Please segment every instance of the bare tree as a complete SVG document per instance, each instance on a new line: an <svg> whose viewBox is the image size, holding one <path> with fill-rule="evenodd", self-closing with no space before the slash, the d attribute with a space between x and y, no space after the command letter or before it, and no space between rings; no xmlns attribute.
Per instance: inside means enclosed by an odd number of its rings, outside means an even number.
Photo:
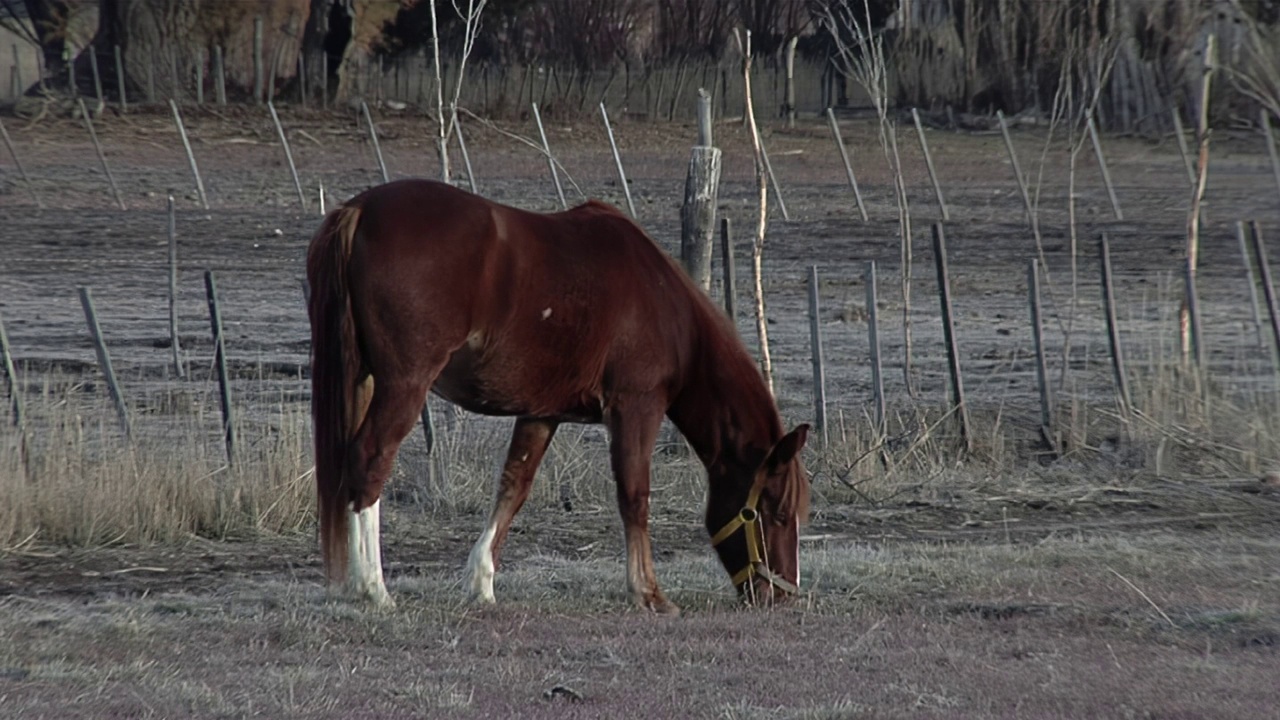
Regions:
<svg viewBox="0 0 1280 720"><path fill-rule="evenodd" d="M761 141L754 114L751 89L752 35L750 30L746 31L745 45L735 28L735 38L742 53L743 61L742 69L745 85L745 104L748 128L753 145L759 211L752 250L752 270L756 326L760 347L761 371L772 394L774 390L762 280L762 259L767 226L768 203L766 169Z"/></svg>
<svg viewBox="0 0 1280 720"><path fill-rule="evenodd" d="M435 5L435 0L429 0L436 88L437 151L441 166L441 177L444 182L449 182L451 173L448 151L448 143L457 124L457 103L464 83L466 66L479 34L481 16L488 0L465 0L465 6L457 0L452 0L453 9L464 25L460 60L454 78L451 100L446 108L440 53L440 38Z"/></svg>

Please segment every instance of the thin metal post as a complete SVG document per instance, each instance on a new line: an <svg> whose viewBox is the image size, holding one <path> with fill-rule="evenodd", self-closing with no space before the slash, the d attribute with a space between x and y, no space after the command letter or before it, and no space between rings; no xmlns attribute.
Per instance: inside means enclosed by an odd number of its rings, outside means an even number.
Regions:
<svg viewBox="0 0 1280 720"><path fill-rule="evenodd" d="M868 221L868 216L845 144L840 133L838 124L834 115L832 108L828 107L826 111L829 125L841 156L848 180L852 189L860 216L864 222Z"/></svg>
<svg viewBox="0 0 1280 720"><path fill-rule="evenodd" d="M1197 185L1196 174L1191 161L1188 147L1186 141L1184 128L1181 119L1179 109L1176 104L1172 104L1171 111L1177 142L1181 157L1185 166L1189 181L1190 186L1194 189ZM1280 182L1280 174L1278 174L1277 181Z"/></svg>
<svg viewBox="0 0 1280 720"><path fill-rule="evenodd" d="M168 225L168 256L169 274L168 278L169 304L169 328L175 373L176 377L181 378L185 377L185 371L181 359L181 352L178 325L177 298L178 274L176 231L176 218L173 195L167 197Z"/></svg>
<svg viewBox="0 0 1280 720"><path fill-rule="evenodd" d="M88 47L88 51L94 84L95 90L95 96L98 103L98 107L102 107L105 104L101 78L96 53L96 49L92 44Z"/></svg>
<svg viewBox="0 0 1280 720"><path fill-rule="evenodd" d="M225 76L223 49L221 45L214 46L214 62L215 102L220 106L225 106L227 103L226 95Z"/></svg>
<svg viewBox="0 0 1280 720"><path fill-rule="evenodd" d="M123 199L108 165L104 152L96 134L92 120L82 99L77 99L78 105L96 151L102 167L118 205L122 211L127 209Z"/></svg>
<svg viewBox="0 0 1280 720"><path fill-rule="evenodd" d="M1010 158L1012 167L1022 200L1023 200L1028 222L1034 229L1035 225L1035 215L1025 181L1007 125L1005 118L1002 111L997 110L997 117L1003 138Z"/></svg>
<svg viewBox="0 0 1280 720"><path fill-rule="evenodd" d="M118 44L114 46L114 57L116 69L118 88L118 94L121 112L127 114L128 108L124 64L123 64L121 47Z"/></svg>
<svg viewBox="0 0 1280 720"><path fill-rule="evenodd" d="M211 326L215 348L215 361L218 377L220 403L224 425L223 430L229 465L234 463L234 452L237 438L230 393L224 335L213 272L207 269L204 275Z"/></svg>
<svg viewBox="0 0 1280 720"><path fill-rule="evenodd" d="M879 339L878 316L877 269L875 261L868 261L864 275L866 290L866 306L868 318L868 329L874 405L874 419L877 443L887 435L887 422L886 401L883 380L881 354L881 347Z"/></svg>
<svg viewBox="0 0 1280 720"><path fill-rule="evenodd" d="M22 178L24 183L36 204L38 208L44 209L43 203L38 195L32 182L20 160L10 137L4 125L2 120L0 120L0 138L2 138Z"/></svg>
<svg viewBox="0 0 1280 720"><path fill-rule="evenodd" d="M1099 242L1099 248L1102 282L1101 281L1108 335L1108 339L1116 388L1121 405L1121 409L1126 421L1133 407L1129 392L1122 345L1120 340L1116 312L1108 238L1104 232Z"/></svg>
<svg viewBox="0 0 1280 720"><path fill-rule="evenodd" d="M1253 242L1256 262L1262 281L1264 296L1271 323L1274 343L1273 350L1273 358L1276 362L1278 372L1280 372L1280 310L1277 306L1277 299L1263 238L1258 223L1250 221L1250 232Z"/></svg>
<svg viewBox="0 0 1280 720"><path fill-rule="evenodd" d="M539 111L537 103L532 103L533 114L541 140L546 158L559 200L563 209L568 209L568 205L564 193L557 169L555 160L550 150L547 138Z"/></svg>
<svg viewBox="0 0 1280 720"><path fill-rule="evenodd" d="M1092 114L1087 116L1087 127L1104 182L1113 210L1114 216L1117 221L1123 221L1123 216L1099 138Z"/></svg>
<svg viewBox="0 0 1280 720"><path fill-rule="evenodd" d="M208 210L209 205L200 173L177 103L170 97L169 102L176 125L189 162L189 166L195 180L199 198L203 209Z"/></svg>
<svg viewBox="0 0 1280 720"><path fill-rule="evenodd" d="M623 166L604 102L600 102L599 107L607 133L619 178L619 182L624 192L629 212L633 218L637 217L636 211Z"/></svg>
<svg viewBox="0 0 1280 720"><path fill-rule="evenodd" d="M453 128L456 135L461 155L462 155L467 174L468 186L471 193L479 193L478 185L470 159L468 150L458 117L457 113L453 111L452 116Z"/></svg>
<svg viewBox="0 0 1280 720"><path fill-rule="evenodd" d="M305 196L291 151L290 146L275 108L272 101L266 103L278 133L295 186L301 207L305 211L307 207Z"/></svg>
<svg viewBox="0 0 1280 720"><path fill-rule="evenodd" d="M1244 273L1244 279L1248 288L1251 302L1252 318L1259 347L1265 347L1265 342L1263 336L1261 315L1253 263L1250 252L1246 224L1242 221L1236 221L1236 233L1241 254Z"/></svg>
<svg viewBox="0 0 1280 720"><path fill-rule="evenodd" d="M128 409L124 400L114 372L108 350L106 346L98 320L91 292L88 287L80 286L79 293L82 306L94 345L99 365L104 375L112 399L115 405L122 428L126 438L131 437L131 427Z"/></svg>
<svg viewBox="0 0 1280 720"><path fill-rule="evenodd" d="M763 138L759 138L759 146L762 159L781 213L785 221L790 221L790 217L782 195L780 185L772 168L770 160L764 143Z"/></svg>
<svg viewBox="0 0 1280 720"><path fill-rule="evenodd" d="M389 176L380 147L376 129L373 122L366 102L361 101L361 109L368 127L371 141L382 177L384 183L389 182Z"/></svg>
<svg viewBox="0 0 1280 720"><path fill-rule="evenodd" d="M933 242L944 336L947 353L949 374L951 378L952 398L953 408L956 412L962 440L967 451L973 450L968 410L966 405L959 357L958 345L955 333L949 284L944 232L941 223L932 224Z"/></svg>
<svg viewBox="0 0 1280 720"><path fill-rule="evenodd" d="M723 217L721 221L721 238L724 282L724 306L726 313L736 329L736 271L734 247L731 232L731 226L729 217Z"/></svg>
<svg viewBox="0 0 1280 720"><path fill-rule="evenodd" d="M813 370L813 378L815 425L820 434L824 445L828 443L828 428L826 418L825 376L822 350L817 265L810 265L808 291L810 325L811 355Z"/></svg>
<svg viewBox="0 0 1280 720"><path fill-rule="evenodd" d="M1043 338L1043 329L1038 259L1029 260L1027 278L1031 321L1035 355L1036 377L1041 409L1040 430L1042 438L1050 449L1057 455L1058 449L1053 427L1054 423L1053 401L1049 389Z"/></svg>
<svg viewBox="0 0 1280 720"><path fill-rule="evenodd" d="M913 107L911 112L930 178L935 191L936 198L940 208L942 218L945 222L950 220L949 213L944 199L942 190L929 149L917 109Z"/></svg>

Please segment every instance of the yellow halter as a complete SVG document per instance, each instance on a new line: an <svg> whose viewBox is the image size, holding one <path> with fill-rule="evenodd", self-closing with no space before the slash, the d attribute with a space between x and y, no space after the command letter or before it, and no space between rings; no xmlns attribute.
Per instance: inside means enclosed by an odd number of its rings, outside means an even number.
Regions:
<svg viewBox="0 0 1280 720"><path fill-rule="evenodd" d="M740 528L745 528L745 538L747 550L747 564L731 577L731 581L736 588L746 582L754 575L758 575L774 586L791 594L796 594L799 590L796 585L779 576L768 568L761 553L761 545L763 541L763 531L760 525L758 512L756 508L763 486L758 482L752 486L745 504L739 513L719 530L710 540L714 548L730 537Z"/></svg>

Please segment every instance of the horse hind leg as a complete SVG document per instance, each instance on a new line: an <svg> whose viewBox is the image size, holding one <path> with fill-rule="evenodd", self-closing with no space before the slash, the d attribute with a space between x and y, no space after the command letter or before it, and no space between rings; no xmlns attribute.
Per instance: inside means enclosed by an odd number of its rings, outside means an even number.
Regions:
<svg viewBox="0 0 1280 720"><path fill-rule="evenodd" d="M511 444L498 484L494 506L488 524L470 553L467 571L468 578L466 586L473 601L487 603L495 602L493 586L496 562L514 517L529 495L537 469L555 432L557 424L551 421L520 417L515 423Z"/></svg>
<svg viewBox="0 0 1280 720"><path fill-rule="evenodd" d="M420 382L390 381L375 382L372 377L357 388L357 408L367 407L352 444L350 476L352 480L348 530L348 571L346 590L350 596L365 599L377 606L388 607L394 605L384 583L381 559L380 526L380 493L390 475L399 446L414 426L424 402L428 385Z"/></svg>

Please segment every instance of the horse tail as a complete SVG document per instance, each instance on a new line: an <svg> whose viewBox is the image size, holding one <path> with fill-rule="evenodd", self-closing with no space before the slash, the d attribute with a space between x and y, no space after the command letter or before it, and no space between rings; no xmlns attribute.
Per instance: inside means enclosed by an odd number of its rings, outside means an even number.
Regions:
<svg viewBox="0 0 1280 720"><path fill-rule="evenodd" d="M363 365L356 337L356 329L349 296L348 265L361 212L360 207L347 205L330 212L311 241L307 258L307 275L311 290L308 307L311 327L312 373L312 410L319 535L326 576L331 583L343 579L347 565L348 505L354 496L347 457L351 441L364 417L358 392Z"/></svg>

